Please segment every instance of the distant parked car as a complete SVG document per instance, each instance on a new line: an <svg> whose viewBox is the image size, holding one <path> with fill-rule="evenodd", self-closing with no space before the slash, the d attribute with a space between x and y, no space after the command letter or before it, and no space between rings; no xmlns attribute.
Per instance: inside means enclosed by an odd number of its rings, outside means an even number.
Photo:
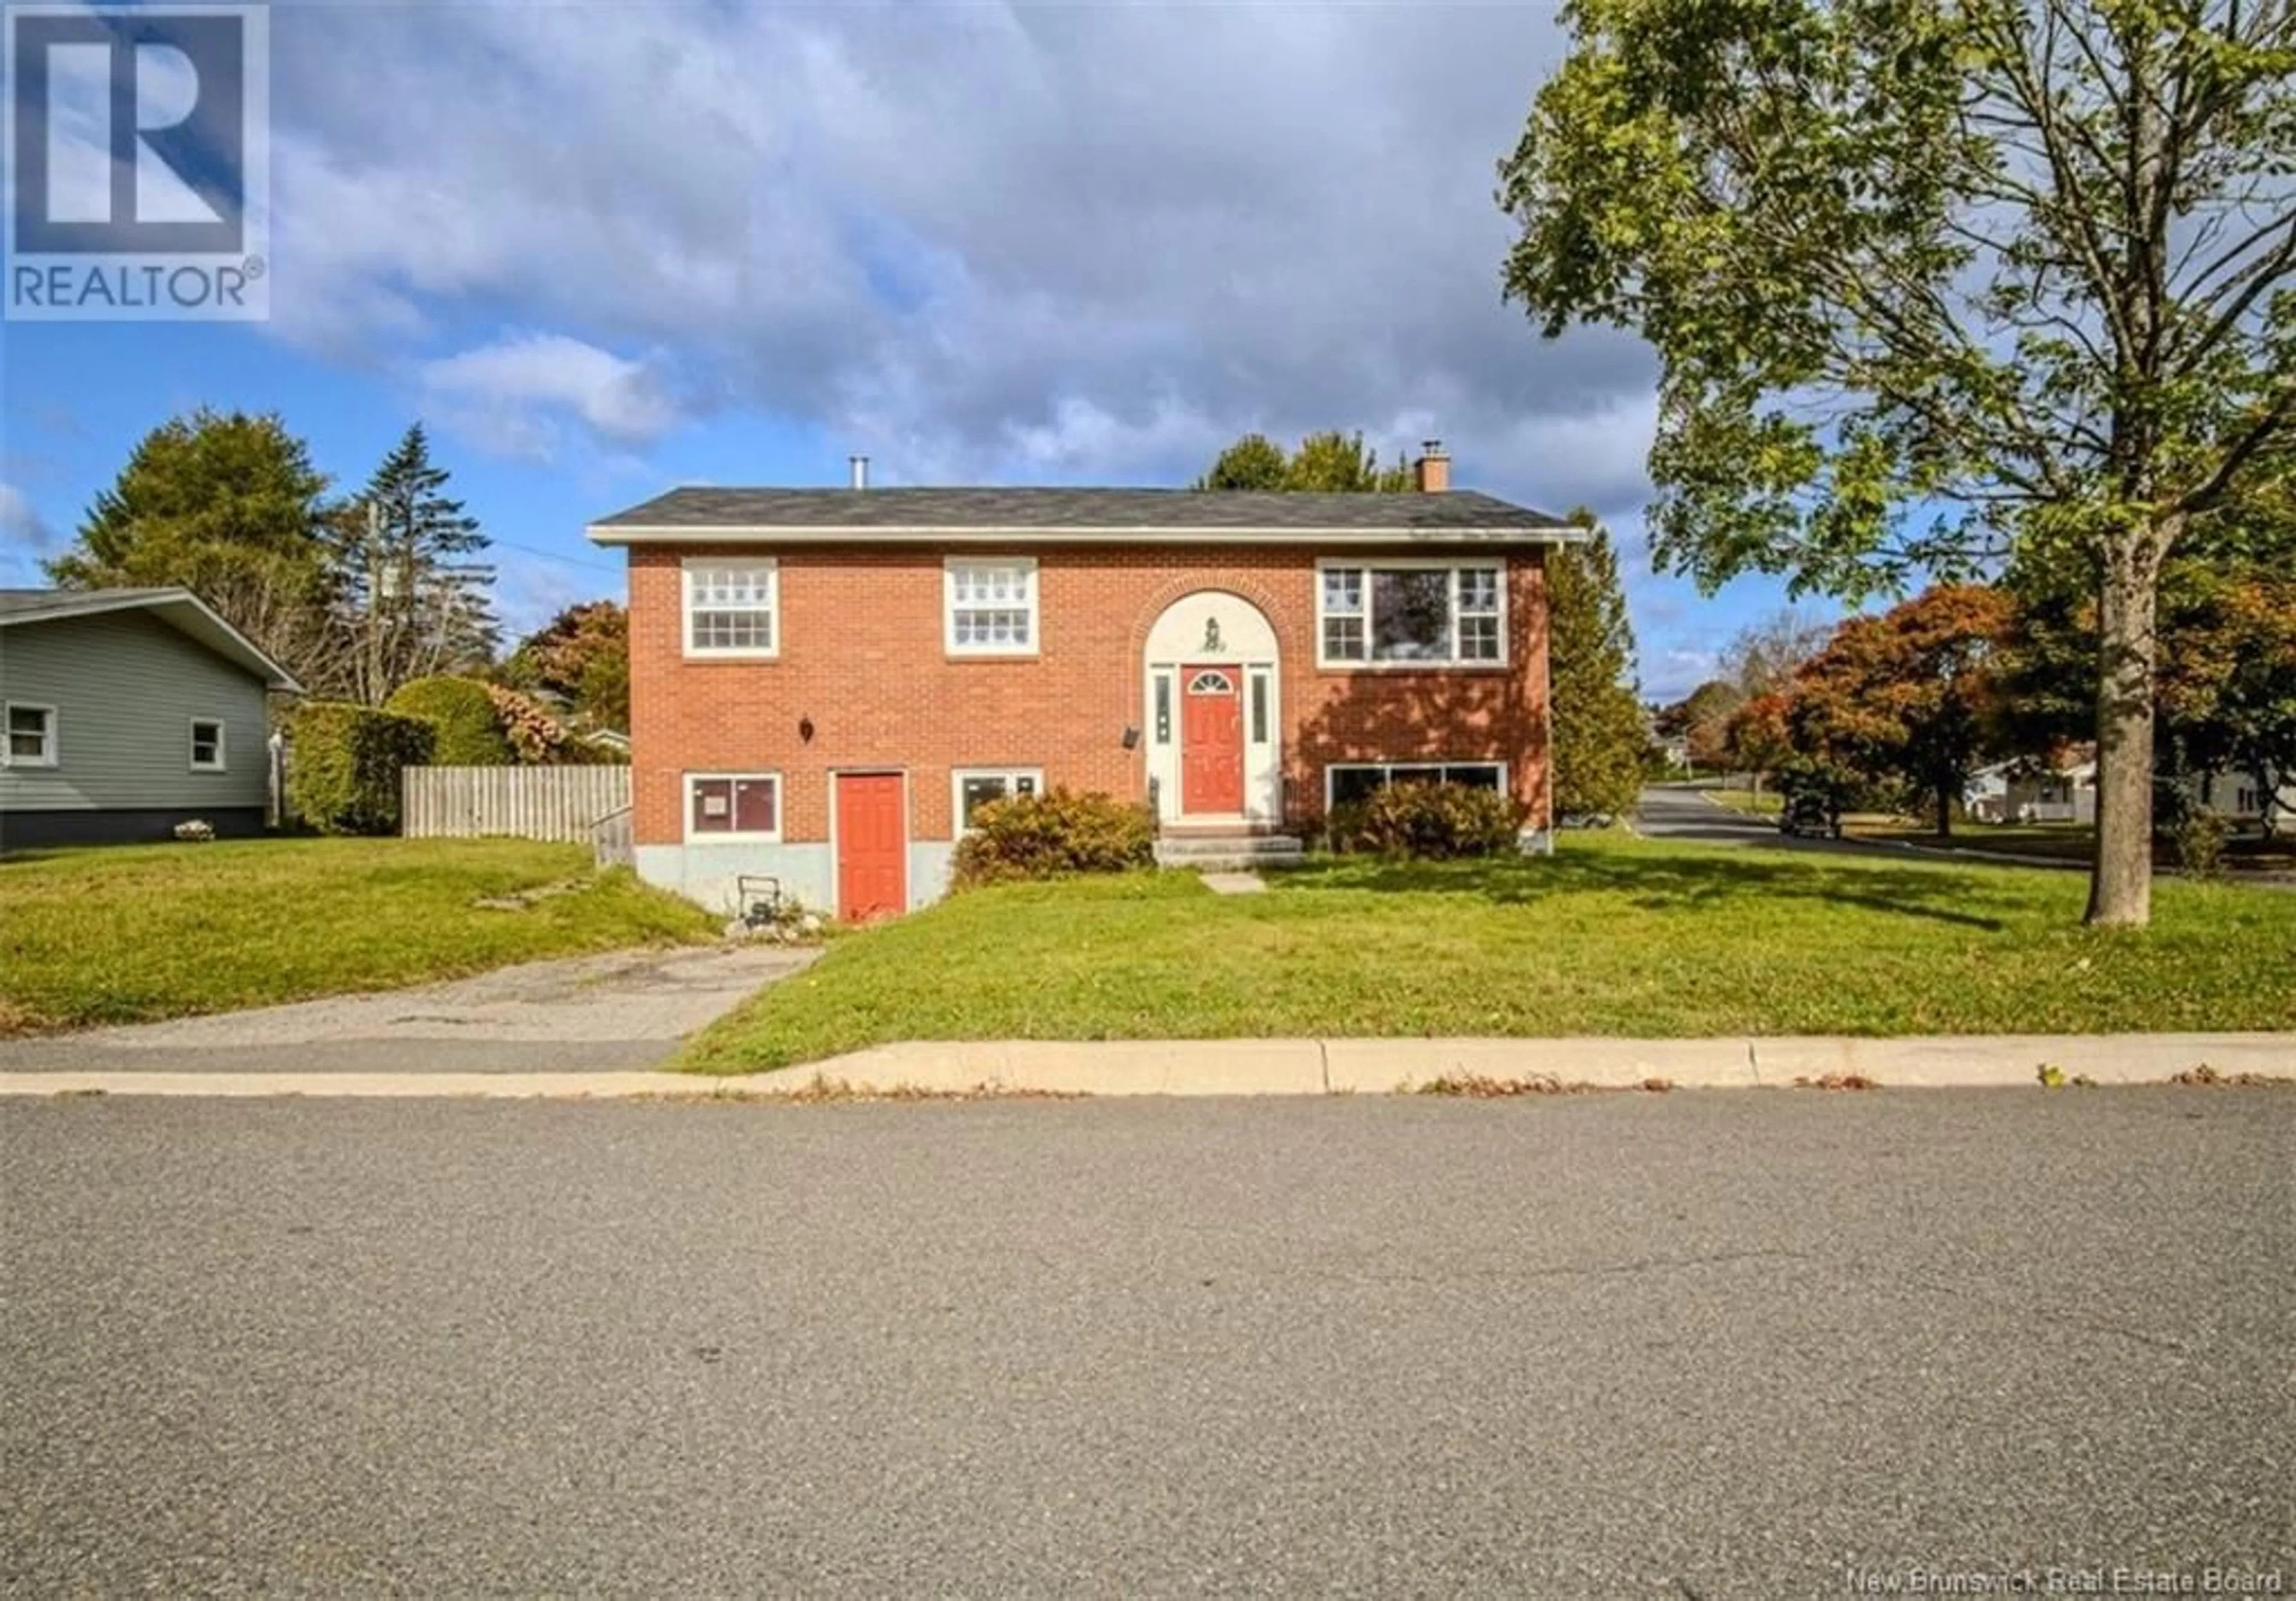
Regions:
<svg viewBox="0 0 2296 1601"><path fill-rule="evenodd" d="M1830 795L1807 791L1787 795L1779 813L1778 829L1781 833L1797 837L1804 836L1839 839L1843 836L1839 807Z"/></svg>
<svg viewBox="0 0 2296 1601"><path fill-rule="evenodd" d="M1562 813L1556 820L1556 826L1564 829L1602 829L1611 827L1616 820L1612 814L1603 812Z"/></svg>

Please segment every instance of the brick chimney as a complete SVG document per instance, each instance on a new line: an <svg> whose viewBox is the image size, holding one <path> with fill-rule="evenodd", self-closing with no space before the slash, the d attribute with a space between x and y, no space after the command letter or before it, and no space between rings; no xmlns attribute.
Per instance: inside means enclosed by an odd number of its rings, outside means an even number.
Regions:
<svg viewBox="0 0 2296 1601"><path fill-rule="evenodd" d="M1423 441L1423 455L1415 464L1416 489L1423 493L1441 493L1448 489L1450 460L1439 439Z"/></svg>

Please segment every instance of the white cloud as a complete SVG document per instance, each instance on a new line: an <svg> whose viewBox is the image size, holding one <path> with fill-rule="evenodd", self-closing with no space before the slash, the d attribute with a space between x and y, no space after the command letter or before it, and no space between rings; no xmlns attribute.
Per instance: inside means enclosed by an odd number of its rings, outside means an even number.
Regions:
<svg viewBox="0 0 2296 1601"><path fill-rule="evenodd" d="M0 480L0 546L12 546L25 554L47 551L55 542L55 531L38 513L24 491L12 484Z"/></svg>
<svg viewBox="0 0 2296 1601"><path fill-rule="evenodd" d="M529 334L485 361L441 360L511 412L473 420L498 447L528 455L563 449L570 422L620 439L645 439L686 414L739 407L807 422L877 456L888 481L1029 471L1153 480L1186 477L1235 431L1362 426L1383 452L1433 432L1451 441L1464 480L1541 503L1624 506L1639 494L1632 439L1652 369L1634 341L1596 333L1545 345L1496 289L1510 227L1490 201L1493 160L1508 149L1561 37L1545 8L1042 7L773 8L679 4L627 7L296 7L275 12L274 332L308 347L371 358L512 308ZM627 350L649 352L643 377L614 365Z"/></svg>
<svg viewBox="0 0 2296 1601"><path fill-rule="evenodd" d="M561 334L521 333L420 365L417 380L459 429L503 454L547 458L557 454L562 416L575 417L601 437L626 444L647 442L671 429L679 413L648 365Z"/></svg>

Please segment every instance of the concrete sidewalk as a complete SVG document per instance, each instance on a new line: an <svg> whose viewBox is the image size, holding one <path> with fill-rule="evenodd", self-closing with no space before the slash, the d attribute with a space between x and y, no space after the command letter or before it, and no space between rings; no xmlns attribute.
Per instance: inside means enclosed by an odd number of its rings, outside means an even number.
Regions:
<svg viewBox="0 0 2296 1601"><path fill-rule="evenodd" d="M808 1092L824 1083L865 1092L961 1093L977 1090L1116 1096L1218 1096L1377 1094L1414 1089L1438 1079L1553 1080L1570 1084L1628 1089L1658 1079L1677 1088L1776 1088L1831 1075L1859 1075L1884 1088L2034 1087L2045 1065L2101 1085L2158 1084L2194 1067L2296 1079L2296 1034L2219 1033L2095 1036L1991 1036L1873 1039L1820 1037L1681 1040L1578 1039L1396 1039L906 1043L882 1047L773 1073L719 1079L653 1071L435 1072L78 1071L0 1071L0 1095L73 1095L552 1097L772 1096Z"/></svg>

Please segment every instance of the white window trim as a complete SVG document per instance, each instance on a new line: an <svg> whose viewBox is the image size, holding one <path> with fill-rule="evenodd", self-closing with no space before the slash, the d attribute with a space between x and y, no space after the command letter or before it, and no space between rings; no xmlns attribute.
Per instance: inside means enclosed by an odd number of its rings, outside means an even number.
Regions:
<svg viewBox="0 0 2296 1601"><path fill-rule="evenodd" d="M227 772L227 727L225 718L201 715L188 719L187 760L189 770L195 772ZM214 761L203 762L198 759L198 730L202 724L212 725L216 731Z"/></svg>
<svg viewBox="0 0 2296 1601"><path fill-rule="evenodd" d="M1317 559L1315 599L1316 663L1319 669L1368 672L1487 671L1507 669L1511 664L1509 562L1498 555L1434 557L1365 555L1359 557L1325 557ZM1458 579L1452 578L1452 654L1447 658L1404 661L1382 661L1369 658L1373 635L1371 571L1438 569L1456 574L1463 569L1496 570L1497 576L1497 625L1499 653L1496 658L1463 659L1457 654L1459 634ZM1332 570L1362 571L1365 575L1363 620L1367 655L1364 660L1330 656L1326 649L1324 572Z"/></svg>
<svg viewBox="0 0 2296 1601"><path fill-rule="evenodd" d="M1496 768L1498 776L1498 793L1512 798L1510 765L1504 760L1491 759L1447 758L1407 758L1373 761L1349 761L1327 763L1324 774L1324 811L1327 816L1334 807L1335 776L1341 771L1380 771L1391 773L1396 768L1450 767Z"/></svg>
<svg viewBox="0 0 2296 1601"><path fill-rule="evenodd" d="M778 560L771 557L691 557L681 562L681 640L685 658L709 661L772 660L779 658L785 633L779 595ZM771 647L762 649L697 646L694 641L694 573L697 569L738 569L764 573L767 601L763 610L770 619Z"/></svg>
<svg viewBox="0 0 2296 1601"><path fill-rule="evenodd" d="M964 823L963 799L964 784L967 779L991 777L1005 779L1010 788L1011 781L1026 778L1034 782L1036 795L1042 796L1046 792L1044 772L1040 767L1017 766L1013 767L971 767L953 768L951 772L952 838L962 838L971 831Z"/></svg>
<svg viewBox="0 0 2296 1601"><path fill-rule="evenodd" d="M785 819L786 787L783 774L775 768L742 771L690 771L682 775L683 837L688 844L751 843L781 843ZM751 782L769 779L775 786L775 828L770 831L696 831L693 821L694 785L708 781Z"/></svg>
<svg viewBox="0 0 2296 1601"><path fill-rule="evenodd" d="M1042 641L1041 577L1037 557L983 554L944 558L944 647L947 656L962 658L1032 658L1040 655ZM959 643L956 637L956 572L962 568L1008 566L1019 570L1024 577L1029 640L1026 646L1018 646Z"/></svg>
<svg viewBox="0 0 2296 1601"><path fill-rule="evenodd" d="M60 714L57 707L52 704L19 700L12 700L0 704L0 767L52 768L60 765ZM42 755L35 757L19 757L12 754L12 740L7 737L13 710L20 710L42 711L45 717Z"/></svg>

